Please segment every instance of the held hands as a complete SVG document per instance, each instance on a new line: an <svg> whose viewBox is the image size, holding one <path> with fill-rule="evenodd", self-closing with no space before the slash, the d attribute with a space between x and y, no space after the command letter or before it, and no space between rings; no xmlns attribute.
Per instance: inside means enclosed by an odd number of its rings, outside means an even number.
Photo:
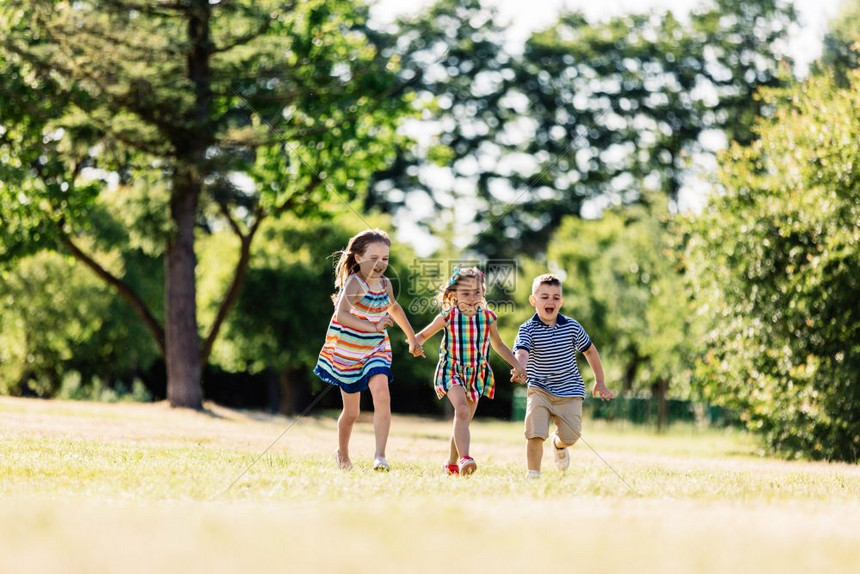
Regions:
<svg viewBox="0 0 860 574"><path fill-rule="evenodd" d="M606 387L605 383L601 382L595 382L594 386L592 391L593 397L601 399L607 401L613 399L615 396L613 392Z"/></svg>
<svg viewBox="0 0 860 574"><path fill-rule="evenodd" d="M516 366L511 369L511 381L518 384L525 384L527 380L527 374L525 370L522 366Z"/></svg>
<svg viewBox="0 0 860 574"><path fill-rule="evenodd" d="M410 354L414 357L421 357L426 358L422 345L422 341L417 337L413 337L408 340Z"/></svg>

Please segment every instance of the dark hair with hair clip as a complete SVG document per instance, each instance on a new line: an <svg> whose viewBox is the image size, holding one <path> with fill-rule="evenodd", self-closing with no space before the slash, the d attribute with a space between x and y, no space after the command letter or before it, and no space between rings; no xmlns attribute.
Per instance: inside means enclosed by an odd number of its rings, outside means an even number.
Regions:
<svg viewBox="0 0 860 574"><path fill-rule="evenodd" d="M444 311L452 307L452 301L456 292L457 286L465 279L477 278L482 294L485 292L485 277L483 272L474 267L464 267L466 268L455 267L452 275L447 284L441 288L436 297L437 302ZM486 301L482 300L483 305L486 306Z"/></svg>

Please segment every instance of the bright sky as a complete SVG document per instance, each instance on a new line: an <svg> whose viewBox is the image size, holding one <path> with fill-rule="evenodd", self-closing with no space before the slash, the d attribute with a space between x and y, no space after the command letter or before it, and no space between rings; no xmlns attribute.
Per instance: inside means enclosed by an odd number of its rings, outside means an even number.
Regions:
<svg viewBox="0 0 860 574"><path fill-rule="evenodd" d="M503 22L511 23L509 30L512 42L522 43L532 31L551 25L562 9L583 11L588 18L603 19L633 11L642 12L650 10L661 11L670 9L680 16L695 6L701 4L703 0L483 0L484 4L498 7ZM828 21L837 14L842 0L793 0L800 16L801 24L798 30L793 31L789 45L789 52L798 64L798 71L804 74L809 63L821 54L821 40L826 30ZM373 5L372 16L382 22L391 21L399 15L414 13L431 4L433 0L368 0Z"/></svg>

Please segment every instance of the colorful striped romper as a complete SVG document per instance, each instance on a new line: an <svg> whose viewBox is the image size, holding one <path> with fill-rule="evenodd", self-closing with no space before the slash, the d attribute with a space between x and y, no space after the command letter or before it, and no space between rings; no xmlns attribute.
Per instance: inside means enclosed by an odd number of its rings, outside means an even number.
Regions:
<svg viewBox="0 0 860 574"><path fill-rule="evenodd" d="M497 317L492 311L479 307L474 317L462 314L456 306L442 313L446 325L443 331L443 338L440 348L439 358L434 377L434 387L440 400L453 385L460 385L464 388L468 400L472 403L482 396L493 399L495 388L495 382L492 370L488 362L490 338L489 333L490 326L496 321Z"/></svg>
<svg viewBox="0 0 860 574"><path fill-rule="evenodd" d="M370 378L378 373L387 375L389 383L393 380L391 369L392 355L390 341L386 330L380 333L372 331L359 331L341 324L336 321L336 311L330 322L314 373L327 383L338 385L347 393L359 392L368 388ZM372 291L366 282L357 275L352 275L360 281L365 293L361 299L356 302L350 312L360 319L366 319L375 324L381 320L392 303L386 290Z"/></svg>

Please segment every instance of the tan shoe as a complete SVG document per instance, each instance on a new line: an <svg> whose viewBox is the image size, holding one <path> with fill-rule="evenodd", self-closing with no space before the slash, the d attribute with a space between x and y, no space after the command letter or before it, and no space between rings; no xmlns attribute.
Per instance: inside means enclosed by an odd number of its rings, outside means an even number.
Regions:
<svg viewBox="0 0 860 574"><path fill-rule="evenodd" d="M556 466L559 470L564 471L568 469L570 464L570 457L568 449L566 447L559 449L556 445L556 441L558 438L557 434L552 434L552 443L554 451L554 458Z"/></svg>

